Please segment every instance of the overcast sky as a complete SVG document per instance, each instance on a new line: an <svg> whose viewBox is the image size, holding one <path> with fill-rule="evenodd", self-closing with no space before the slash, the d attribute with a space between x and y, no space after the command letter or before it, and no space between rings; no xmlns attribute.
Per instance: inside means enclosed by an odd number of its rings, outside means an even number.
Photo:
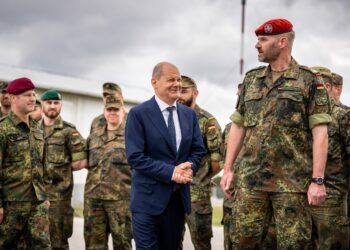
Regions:
<svg viewBox="0 0 350 250"><path fill-rule="evenodd" d="M189 75L197 81L200 93L199 104L217 117L222 125L229 121L229 116L234 110L236 88L243 78L239 73L239 66L241 39L241 0L125 0L91 1L87 0L35 1L3 0L0 9L0 63L72 76L100 81L114 81L124 85L130 85L149 89L151 94L150 77L153 66L160 61L170 61L178 66L182 74ZM342 101L350 106L350 30L349 19L350 1L346 0L277 0L247 0L246 10L245 43L244 48L245 70L261 65L257 60L257 53L254 47L257 40L254 31L258 26L269 19L282 17L288 19L293 23L296 36L293 52L294 58L301 64L309 66L323 65L342 75L345 83ZM151 96L144 96L145 101Z"/></svg>

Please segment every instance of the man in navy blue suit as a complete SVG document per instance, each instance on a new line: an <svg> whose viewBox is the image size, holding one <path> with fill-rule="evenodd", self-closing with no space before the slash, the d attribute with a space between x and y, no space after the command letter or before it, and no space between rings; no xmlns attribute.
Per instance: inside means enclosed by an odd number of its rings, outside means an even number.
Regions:
<svg viewBox="0 0 350 250"><path fill-rule="evenodd" d="M190 213L191 207L189 187L188 183L192 181L193 173L197 171L205 151L195 112L191 109L176 102L180 95L181 87L181 76L177 66L167 62L160 62L154 68L151 81L156 95L149 100L131 109L128 116L125 134L127 159L133 170L132 178L131 205L133 234L137 249L153 249L176 250L179 244L184 224L184 213Z"/></svg>

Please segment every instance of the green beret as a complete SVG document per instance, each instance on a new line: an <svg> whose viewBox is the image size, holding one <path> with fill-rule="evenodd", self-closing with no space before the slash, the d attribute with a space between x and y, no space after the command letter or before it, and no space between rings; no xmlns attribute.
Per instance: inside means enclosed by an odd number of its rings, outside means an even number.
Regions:
<svg viewBox="0 0 350 250"><path fill-rule="evenodd" d="M113 94L117 93L121 95L122 95L122 91L119 85L115 83L109 82L107 82L103 84L103 94L115 95Z"/></svg>
<svg viewBox="0 0 350 250"><path fill-rule="evenodd" d="M115 96L111 95L108 95L106 98L105 107L106 109L111 108L119 108L123 106L123 102L119 99L118 100Z"/></svg>
<svg viewBox="0 0 350 250"><path fill-rule="evenodd" d="M6 93L6 89L8 85L8 84L9 83L0 81L0 92L1 92L5 91Z"/></svg>
<svg viewBox="0 0 350 250"><path fill-rule="evenodd" d="M62 96L61 95L57 90L52 89L50 90L49 90L43 93L42 97L41 95L41 99L42 101L51 100L62 100Z"/></svg>
<svg viewBox="0 0 350 250"><path fill-rule="evenodd" d="M340 75L336 73L332 72L332 75L333 85L343 85L343 77Z"/></svg>
<svg viewBox="0 0 350 250"><path fill-rule="evenodd" d="M182 88L191 88L189 87L196 88L197 90L197 86L194 80L191 78L187 76L183 75L181 75L182 83Z"/></svg>
<svg viewBox="0 0 350 250"><path fill-rule="evenodd" d="M320 66L315 66L310 68L317 71L321 74L322 77L326 77L330 79L331 81L332 79L332 73L328 68Z"/></svg>

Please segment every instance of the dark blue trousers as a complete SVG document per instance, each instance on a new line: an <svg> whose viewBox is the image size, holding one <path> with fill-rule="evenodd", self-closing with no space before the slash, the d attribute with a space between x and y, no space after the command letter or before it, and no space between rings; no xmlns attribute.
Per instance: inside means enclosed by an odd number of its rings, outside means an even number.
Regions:
<svg viewBox="0 0 350 250"><path fill-rule="evenodd" d="M177 250L181 239L184 225L184 210L183 208L180 190L176 190L172 195L164 212L159 215L151 215L144 213L133 212L132 215L133 235L136 245L136 250Z"/></svg>

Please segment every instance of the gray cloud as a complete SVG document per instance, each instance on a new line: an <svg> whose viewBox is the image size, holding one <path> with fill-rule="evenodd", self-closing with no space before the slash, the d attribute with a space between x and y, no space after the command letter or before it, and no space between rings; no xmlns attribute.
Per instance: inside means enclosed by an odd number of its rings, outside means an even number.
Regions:
<svg viewBox="0 0 350 250"><path fill-rule="evenodd" d="M2 31L0 35L0 61L11 64L81 77L89 77L103 79L108 76L115 76L127 84L137 84L150 74L149 69L160 60L175 61L183 72L192 76L199 81L204 81L226 87L240 82L243 76L239 76L241 8L240 1L219 0L169 1L158 0L140 1L105 0L101 1L88 1L84 0L70 1L11 0L2 3L0 10L0 27ZM246 10L245 57L245 70L258 66L256 51L254 47L256 40L254 33L255 28L267 19L282 17L289 19L293 22L297 36L294 51L297 60L302 64L313 65L324 64L329 67L339 67L340 72L347 74L339 62L339 58L348 55L350 27L347 13L350 5L348 0L337 1L317 0L307 1L297 0L293 1L247 0ZM131 61L137 69L141 69L139 74L133 71Z"/></svg>

